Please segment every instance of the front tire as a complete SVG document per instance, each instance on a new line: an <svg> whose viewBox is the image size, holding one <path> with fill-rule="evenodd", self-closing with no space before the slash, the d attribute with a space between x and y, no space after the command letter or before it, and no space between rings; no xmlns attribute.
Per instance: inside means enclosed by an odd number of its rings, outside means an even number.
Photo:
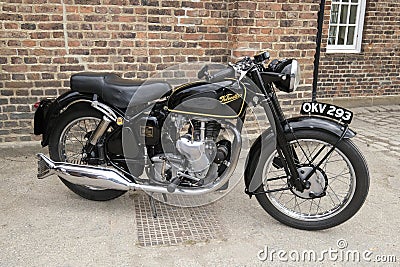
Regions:
<svg viewBox="0 0 400 267"><path fill-rule="evenodd" d="M102 119L103 114L86 104L74 104L62 113L57 121L49 140L49 153L51 159L57 162L66 162L78 164L82 164L82 151L83 147L86 143L85 136L96 128L98 124ZM71 191L84 198L96 201L107 201L118 197L124 194L126 191L96 188L78 185L71 183L65 179L59 178Z"/></svg>
<svg viewBox="0 0 400 267"><path fill-rule="evenodd" d="M295 228L306 230L321 230L336 226L350 219L362 206L368 193L369 185L369 174L365 159L350 139L343 139L329 157L323 163L314 176L310 177L311 187L320 183L320 188L324 188L326 195L319 198L310 197L307 193L297 191L293 187L289 190L271 193L256 194L256 198L265 211L278 221ZM298 157L296 164L299 172L310 170L312 165L311 160L316 157L314 162L318 163L337 141L338 137L330 133L314 130L295 130L296 141L291 132L285 136ZM259 164L254 174L263 183L257 188L256 192L280 188L287 186L288 182L286 178L278 178L287 176L282 167L276 164L277 152L271 153L261 153ZM271 148L263 148L267 150L271 151ZM321 150L320 155L316 154Z"/></svg>

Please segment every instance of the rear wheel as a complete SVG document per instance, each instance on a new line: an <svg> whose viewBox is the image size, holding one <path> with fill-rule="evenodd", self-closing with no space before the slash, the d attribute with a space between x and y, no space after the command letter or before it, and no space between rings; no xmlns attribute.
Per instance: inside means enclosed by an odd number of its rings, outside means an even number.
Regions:
<svg viewBox="0 0 400 267"><path fill-rule="evenodd" d="M303 192L299 192L293 187L289 190L263 194L257 194L256 197L261 206L273 217L284 224L297 228L307 230L320 230L336 226L348 220L360 209L366 198L369 187L369 175L365 160L351 140L344 138L324 161L323 158L338 140L337 136L324 132L313 130L295 130L296 141L291 133L286 136L293 150L297 156L296 163L299 176L306 176L319 161L323 160L320 166L309 180L311 187ZM256 191L261 192L286 187L288 183L285 172L281 165L277 151L268 155L261 153L260 164L264 164L254 173L261 176L262 184Z"/></svg>
<svg viewBox="0 0 400 267"><path fill-rule="evenodd" d="M51 159L57 162L67 162L77 164L86 164L82 161L83 155L83 149L87 141L87 139L101 121L103 116L100 112L85 104L75 104L61 114L54 128L49 140L49 152ZM60 178L63 183L72 191L82 197L90 200L103 201L111 200L120 196L127 191L114 190L77 185L69 182L64 179Z"/></svg>

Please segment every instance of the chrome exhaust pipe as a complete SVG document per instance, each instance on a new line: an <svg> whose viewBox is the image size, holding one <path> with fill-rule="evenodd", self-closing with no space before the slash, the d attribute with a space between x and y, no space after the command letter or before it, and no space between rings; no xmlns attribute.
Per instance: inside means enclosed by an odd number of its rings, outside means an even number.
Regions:
<svg viewBox="0 0 400 267"><path fill-rule="evenodd" d="M171 194L168 190L167 186L144 184L138 184L133 182L128 179L121 173L116 170L108 168L86 165L81 165L62 162L55 162L43 154L37 154L38 159L38 171L37 178L42 179L51 175L56 175L74 184L104 189L110 189L126 191L131 190L142 190L147 192ZM172 194L185 195L201 195L218 190L220 188L227 182L234 171L238 161L241 148L241 139L240 134L235 128L231 128L235 136L232 148L231 164L222 176L215 182L207 186L191 188L177 188Z"/></svg>
<svg viewBox="0 0 400 267"><path fill-rule="evenodd" d="M37 154L39 160L38 163L38 173L37 178L42 179L54 174L74 184L94 187L99 188L119 190L127 191L136 187L136 184L130 181L118 172L112 169L86 165L80 165L62 162L54 162L43 154Z"/></svg>

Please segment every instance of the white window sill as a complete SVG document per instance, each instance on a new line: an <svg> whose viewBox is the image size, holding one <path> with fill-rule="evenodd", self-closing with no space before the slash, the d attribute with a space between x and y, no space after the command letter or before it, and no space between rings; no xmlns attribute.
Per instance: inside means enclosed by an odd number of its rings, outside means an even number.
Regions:
<svg viewBox="0 0 400 267"><path fill-rule="evenodd" d="M328 49L327 47L326 52L328 54L360 54L361 52L361 50L351 49Z"/></svg>

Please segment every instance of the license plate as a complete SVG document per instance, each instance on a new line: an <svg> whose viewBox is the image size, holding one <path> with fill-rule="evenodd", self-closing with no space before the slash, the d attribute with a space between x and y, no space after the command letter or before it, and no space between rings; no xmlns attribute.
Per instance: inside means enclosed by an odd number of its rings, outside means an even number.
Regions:
<svg viewBox="0 0 400 267"><path fill-rule="evenodd" d="M304 102L301 107L301 114L308 115L317 115L331 118L347 124L350 124L353 118L353 113L350 111L341 107L335 106L335 105L317 102Z"/></svg>

